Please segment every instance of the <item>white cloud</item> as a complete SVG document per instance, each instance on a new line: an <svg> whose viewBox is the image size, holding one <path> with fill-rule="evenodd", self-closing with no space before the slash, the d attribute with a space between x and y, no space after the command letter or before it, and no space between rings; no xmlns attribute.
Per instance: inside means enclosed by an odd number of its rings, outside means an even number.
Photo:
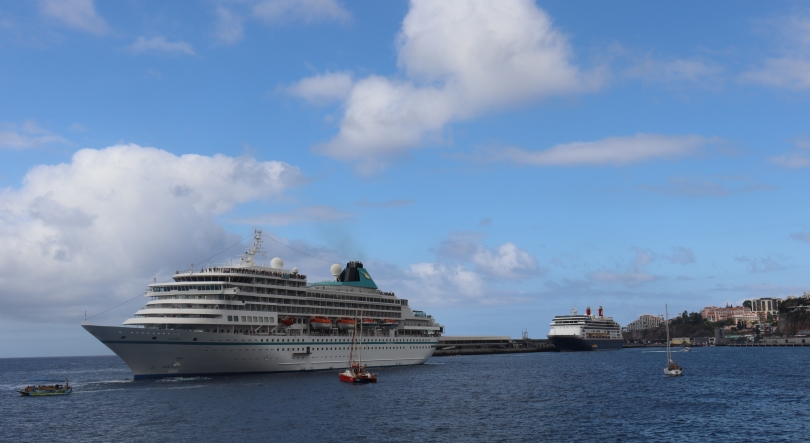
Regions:
<svg viewBox="0 0 810 443"><path fill-rule="evenodd" d="M227 8L222 5L218 5L215 10L215 35L219 41L230 44L240 41L244 36L244 22L250 19L258 20L268 24L278 24L300 22L307 24L326 22L350 23L352 16L337 0L246 0L238 2L230 2Z"/></svg>
<svg viewBox="0 0 810 443"><path fill-rule="evenodd" d="M762 84L768 86L796 90L805 90L810 89L810 59L796 58L789 57L767 59L762 67L742 74L742 79L749 82Z"/></svg>
<svg viewBox="0 0 810 443"><path fill-rule="evenodd" d="M69 143L62 136L52 133L48 130L39 126L34 121L27 121L19 126L11 124L0 125L0 149L22 149L37 148L54 143Z"/></svg>
<svg viewBox="0 0 810 443"><path fill-rule="evenodd" d="M286 92L317 105L321 105L337 101L345 100L349 95L353 86L353 82L351 74L343 72L337 73L328 73L306 78L285 88Z"/></svg>
<svg viewBox="0 0 810 443"><path fill-rule="evenodd" d="M87 128L81 124L77 122L72 124L69 128L71 131L78 132L86 132Z"/></svg>
<svg viewBox="0 0 810 443"><path fill-rule="evenodd" d="M96 13L94 0L39 0L39 10L41 14L60 21L69 27L93 33L98 35L108 33L109 27L105 20Z"/></svg>
<svg viewBox="0 0 810 443"><path fill-rule="evenodd" d="M546 270L539 267L536 258L526 251L509 242L491 249L485 247L479 243L483 236L478 233L458 232L452 234L448 240L444 241L436 252L439 257L450 259L463 263L473 264L476 272L500 279L521 279L544 273Z"/></svg>
<svg viewBox="0 0 810 443"><path fill-rule="evenodd" d="M393 200L381 202L372 202L364 200L359 202L356 202L355 205L363 207L374 208L397 208L415 204L416 202L415 200L403 199L396 199L398 200Z"/></svg>
<svg viewBox="0 0 810 443"><path fill-rule="evenodd" d="M351 20L351 14L339 3L335 0L267 0L256 3L251 10L254 16L268 22L300 21L306 23L333 21L341 23L346 23Z"/></svg>
<svg viewBox="0 0 810 443"><path fill-rule="evenodd" d="M790 235L793 239L805 242L810 244L810 232L801 232L799 233L791 233Z"/></svg>
<svg viewBox="0 0 810 443"><path fill-rule="evenodd" d="M554 28L548 15L529 0L446 2L414 0L405 19L398 39L399 49L398 64L409 81L372 75L354 82L343 106L344 112L338 134L331 140L315 148L320 152L339 159L361 161L359 172L373 173L375 168L384 167L390 159L428 140L440 140L443 130L450 122L469 119L481 114L554 95L586 92L600 86L601 76L598 72L585 74L571 62L572 55L566 37ZM332 96L345 93L341 85ZM317 75L312 81L323 81Z"/></svg>
<svg viewBox="0 0 810 443"><path fill-rule="evenodd" d="M761 84L767 86L801 91L810 89L810 18L804 17L792 16L778 23L775 27L777 34L781 36L783 47L780 56L767 58L761 66L745 72L741 75L741 81Z"/></svg>
<svg viewBox="0 0 810 443"><path fill-rule="evenodd" d="M667 185L663 186L655 186L647 185L638 187L645 190L666 193L668 194L699 197L706 196L725 196L743 193L777 189L772 185L758 183L747 177L721 176L716 176L709 178L671 177L667 179Z"/></svg>
<svg viewBox="0 0 810 443"><path fill-rule="evenodd" d="M283 226L308 222L314 222L318 223L329 222L344 221L353 217L353 214L344 212L336 208L328 206L309 206L305 207L301 207L286 211L276 213L264 214L259 216L241 220L239 222L247 224L258 225L279 226Z"/></svg>
<svg viewBox="0 0 810 443"><path fill-rule="evenodd" d="M620 283L632 287L658 280L662 277L649 274L643 269L648 265L656 260L656 254L651 251L645 250L638 248L634 248L636 254L630 265L626 270L620 271L616 271L600 270L589 275L589 280L607 283Z"/></svg>
<svg viewBox="0 0 810 443"><path fill-rule="evenodd" d="M148 39L142 36L140 36L127 48L134 53L157 52L161 52L173 54L177 54L196 55L192 47L189 43L183 41L171 42L167 40L164 36L158 36Z"/></svg>
<svg viewBox="0 0 810 443"><path fill-rule="evenodd" d="M804 168L810 166L810 157L803 153L798 152L779 156L769 157L769 161L770 161L779 166L790 169Z"/></svg>
<svg viewBox="0 0 810 443"><path fill-rule="evenodd" d="M637 78L646 83L661 83L669 85L704 83L716 83L723 71L722 67L714 63L696 59L659 60L648 56L637 60L625 71L625 75L632 78Z"/></svg>
<svg viewBox="0 0 810 443"><path fill-rule="evenodd" d="M735 261L737 261L746 264L750 273L758 273L785 270L787 267L772 257L750 258L743 256L735 257Z"/></svg>
<svg viewBox="0 0 810 443"><path fill-rule="evenodd" d="M493 249L479 248L472 257L472 261L478 270L497 277L508 279L512 279L530 276L538 272L538 265L536 259L526 251L519 248L510 241Z"/></svg>
<svg viewBox="0 0 810 443"><path fill-rule="evenodd" d="M8 318L56 321L81 318L83 309L95 312L137 295L151 277L164 277L194 260L202 260L236 242L213 217L226 213L239 203L276 197L302 181L299 169L280 162L261 162L245 157L187 155L177 156L162 150L131 145L119 145L100 150L83 149L75 153L70 163L35 167L27 173L20 187L0 190L0 272L0 295L4 308L0 315Z"/></svg>
<svg viewBox="0 0 810 443"><path fill-rule="evenodd" d="M430 305L447 305L456 304L478 299L484 296L485 288L483 280L475 273L459 265L451 265L432 263L418 263L410 265L410 269L407 273L408 278L401 282L404 286L406 291L414 295L418 294L419 299Z"/></svg>
<svg viewBox="0 0 810 443"><path fill-rule="evenodd" d="M488 160L497 161L507 161L523 165L548 166L597 165L605 164L621 165L661 158L669 159L694 154L704 147L719 140L696 135L682 136L671 136L651 134L637 134L633 136L621 137L609 137L601 140L589 142L577 142L562 144L540 151L530 151L513 147L487 150L489 155Z"/></svg>
<svg viewBox="0 0 810 443"><path fill-rule="evenodd" d="M806 136L792 140L792 142L795 146L793 152L784 155L769 157L769 161L779 166L790 169L796 169L810 166L810 144L810 140Z"/></svg>
<svg viewBox="0 0 810 443"><path fill-rule="evenodd" d="M672 249L672 254L668 256L664 256L670 263L677 264L690 264L696 262L693 251L689 249L682 247L676 247Z"/></svg>
<svg viewBox="0 0 810 443"><path fill-rule="evenodd" d="M218 39L226 43L234 43L242 39L244 35L244 30L241 17L233 11L218 5L216 12L215 33Z"/></svg>

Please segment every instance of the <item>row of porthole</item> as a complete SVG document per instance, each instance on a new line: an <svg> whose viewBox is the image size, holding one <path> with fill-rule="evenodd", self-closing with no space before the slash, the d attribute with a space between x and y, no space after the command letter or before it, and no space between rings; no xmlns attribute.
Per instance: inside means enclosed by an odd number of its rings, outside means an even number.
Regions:
<svg viewBox="0 0 810 443"><path fill-rule="evenodd" d="M154 336L153 335L152 340L156 340L157 338L158 337ZM126 339L126 336L121 336L120 339ZM197 338L193 338L192 342L193 341L195 341L195 342L199 339ZM177 339L173 339L171 340L175 340Z"/></svg>
<svg viewBox="0 0 810 443"><path fill-rule="evenodd" d="M323 351L344 350L348 350L348 348L334 348L330 349L320 348L314 348L313 351ZM269 351L281 351L281 348L271 349L263 348L265 349L244 349L245 352L252 351L260 350ZM369 348L362 348L366 350L379 349L404 349L404 347L394 348L387 348L367 347ZM296 352L305 350L305 348L288 348L283 350L289 351ZM239 352L243 351L243 349L238 349L235 351ZM424 348L433 347L431 346L425 346ZM216 352L216 350L212 350L212 352ZM233 349L228 350L233 352ZM209 351L207 348L205 351Z"/></svg>

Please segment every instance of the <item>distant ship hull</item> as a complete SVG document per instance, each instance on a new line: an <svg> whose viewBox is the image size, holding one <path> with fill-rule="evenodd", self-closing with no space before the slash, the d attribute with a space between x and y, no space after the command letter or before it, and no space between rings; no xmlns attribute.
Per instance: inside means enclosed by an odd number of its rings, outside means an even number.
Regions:
<svg viewBox="0 0 810 443"><path fill-rule="evenodd" d="M583 339L579 337L571 337L549 336L549 338L556 349L563 352L578 351L593 351L616 350L621 349L624 341L620 339Z"/></svg>
<svg viewBox="0 0 810 443"><path fill-rule="evenodd" d="M83 325L84 328L121 358L131 369L136 379L147 378L324 370L334 369L343 371L349 364L350 336L279 336L267 335L261 336L176 330ZM383 337L363 337L363 363L371 367L414 365L422 364L432 356L440 337Z"/></svg>

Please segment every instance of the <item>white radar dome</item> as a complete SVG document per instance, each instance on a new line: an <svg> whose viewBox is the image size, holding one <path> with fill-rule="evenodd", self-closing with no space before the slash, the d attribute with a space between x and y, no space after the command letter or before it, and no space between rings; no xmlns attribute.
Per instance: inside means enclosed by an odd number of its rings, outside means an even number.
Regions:
<svg viewBox="0 0 810 443"><path fill-rule="evenodd" d="M291 270L291 271L293 274L297 274L298 273L298 269L297 267L293 267Z"/></svg>
<svg viewBox="0 0 810 443"><path fill-rule="evenodd" d="M342 271L342 266L338 264L333 264L332 266L331 264L330 270L331 274L336 277L339 276Z"/></svg>
<svg viewBox="0 0 810 443"><path fill-rule="evenodd" d="M270 264L272 269L282 269L284 265L284 263L282 259L278 257L276 257L271 260Z"/></svg>

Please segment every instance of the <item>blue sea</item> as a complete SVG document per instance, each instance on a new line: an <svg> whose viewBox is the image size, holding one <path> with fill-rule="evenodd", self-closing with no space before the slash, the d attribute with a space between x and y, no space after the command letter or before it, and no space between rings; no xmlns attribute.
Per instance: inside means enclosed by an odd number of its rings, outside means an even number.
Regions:
<svg viewBox="0 0 810 443"><path fill-rule="evenodd" d="M255 441L333 442L446 441L585 442L810 441L810 348L740 348L712 347L674 354L687 375L677 378L664 377L665 353L655 349L625 349L613 352L512 354L432 358L423 366L378 368L379 383L358 386L339 383L337 371L134 381L128 367L116 356L0 359L0 441L140 442ZM13 390L36 378L70 378L75 393L61 397L22 398Z"/></svg>

